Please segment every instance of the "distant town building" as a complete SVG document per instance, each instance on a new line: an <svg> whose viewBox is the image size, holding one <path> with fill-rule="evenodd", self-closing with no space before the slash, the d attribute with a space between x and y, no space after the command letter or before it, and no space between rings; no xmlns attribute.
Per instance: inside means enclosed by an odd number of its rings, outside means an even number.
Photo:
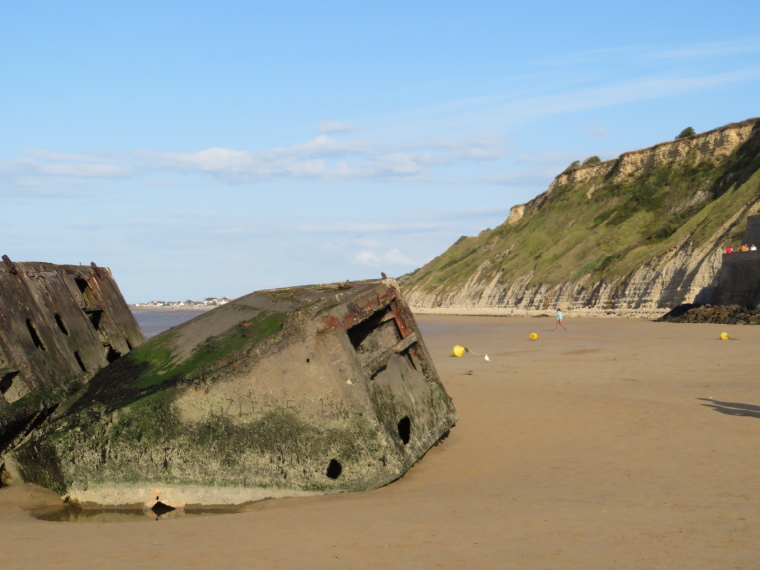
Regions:
<svg viewBox="0 0 760 570"><path fill-rule="evenodd" d="M155 300L145 303L136 303L131 306L137 308L155 307L160 308L196 307L198 308L205 307L213 307L223 305L233 300L227 297L210 297L200 301L187 300L183 301L161 301Z"/></svg>

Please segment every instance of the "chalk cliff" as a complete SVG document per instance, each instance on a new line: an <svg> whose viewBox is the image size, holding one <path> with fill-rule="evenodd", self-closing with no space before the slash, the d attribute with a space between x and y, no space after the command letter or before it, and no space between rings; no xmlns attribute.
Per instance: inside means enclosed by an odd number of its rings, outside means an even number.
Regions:
<svg viewBox="0 0 760 570"><path fill-rule="evenodd" d="M747 216L760 212L760 119L755 118L685 138L626 153L613 160L568 169L557 176L546 191L528 203L514 206L507 221L474 237L462 237L443 254L401 281L410 304L417 312L449 312L483 314L530 310L549 310L558 306L592 314L657 314L684 302L709 302L715 287L724 245L739 245Z"/></svg>

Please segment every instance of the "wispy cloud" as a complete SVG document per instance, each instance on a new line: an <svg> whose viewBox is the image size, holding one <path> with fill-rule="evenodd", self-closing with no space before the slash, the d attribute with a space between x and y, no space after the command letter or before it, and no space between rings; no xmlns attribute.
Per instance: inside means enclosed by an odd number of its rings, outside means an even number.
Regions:
<svg viewBox="0 0 760 570"><path fill-rule="evenodd" d="M590 128L583 131L583 133L591 137L596 138L606 138L609 134L609 130L600 128Z"/></svg>
<svg viewBox="0 0 760 570"><path fill-rule="evenodd" d="M760 53L760 42L748 40L732 42L707 42L679 48L657 50L628 47L579 52L536 62L537 69L528 82L500 81L501 91L441 101L436 104L362 122L362 137L344 135L358 131L355 124L332 119L318 123L319 136L287 146L255 149L207 148L188 153L154 150L120 154L56 152L32 149L19 158L0 161L0 192L5 194L78 196L60 189L87 181L143 177L146 184L170 184L194 175L198 181L212 180L225 184L247 183L288 179L323 182L374 181L433 182L447 185L540 183L556 175L573 157L562 157L540 165L519 160L505 161L511 152L503 135L518 126L544 118L656 99L673 98L701 91L745 84L760 79L760 66L744 61L735 62L733 68L714 67L696 71L694 66L679 67L673 62L695 61L708 56L719 58L737 53ZM609 131L592 125L581 133L594 138L608 137ZM641 73L622 75L613 72L622 65L638 69ZM590 75L575 79L575 69L595 69ZM560 82L552 81L559 70L570 79ZM640 63L645 61L670 62L659 67Z"/></svg>
<svg viewBox="0 0 760 570"><path fill-rule="evenodd" d="M91 155L67 153L57 153L41 150L30 150L24 158L6 161L0 161L0 173L9 174L20 176L34 174L53 175L83 178L105 178L126 177L133 173L133 168L126 164L119 157L96 154Z"/></svg>
<svg viewBox="0 0 760 570"><path fill-rule="evenodd" d="M596 85L571 89L557 93L527 97L515 100L506 100L484 107L470 109L470 116L464 115L459 120L468 120L470 124L481 124L497 122L506 126L535 120L539 118L604 108L617 105L679 96L694 92L736 85L760 79L760 65L727 72L706 74L666 73L636 77L632 79L608 82Z"/></svg>
<svg viewBox="0 0 760 570"><path fill-rule="evenodd" d="M760 67L752 57L734 58L737 53L751 55L760 51L760 43L756 40L698 44L674 50L654 50L647 46L616 47L572 53L523 63L513 76L504 76L497 82L499 89L469 97L439 101L434 104L379 118L367 124L380 131L409 130L415 125L426 131L438 129L452 132L492 132L496 127L504 130L543 118L611 107L618 105L687 96L715 89L740 86L760 79ZM703 65L707 56L715 60L709 65Z"/></svg>
<svg viewBox="0 0 760 570"><path fill-rule="evenodd" d="M318 125L318 131L322 133L343 133L354 132L358 130L358 127L347 122L339 121L321 121Z"/></svg>
<svg viewBox="0 0 760 570"><path fill-rule="evenodd" d="M262 150L240 150L224 148L212 148L186 153L170 153L142 152L118 156L95 156L33 151L23 158L0 163L0 174L15 177L17 181L24 177L119 178L142 173L204 174L229 182L251 181L284 178L330 181L386 179L401 179L410 181L435 179L434 170L460 163L482 164L486 161L499 158L506 153L505 142L499 138L491 137L469 140L435 139L382 144L366 139L339 141L326 135L320 135L313 139L284 148L274 148Z"/></svg>
<svg viewBox="0 0 760 570"><path fill-rule="evenodd" d="M718 42L708 42L698 43L688 46L675 49L669 49L653 51L646 54L646 58L657 60L667 59L680 60L689 60L696 59L713 58L746 54L748 55L760 53L760 42L754 39L750 40L740 39L741 40Z"/></svg>
<svg viewBox="0 0 760 570"><path fill-rule="evenodd" d="M529 99L520 102L515 106L522 111L521 115L548 115L607 107L617 104L676 96L694 91L724 86L760 78L760 66L730 72L707 75L673 77L669 75L649 76L602 86L576 90L572 92ZM514 115L515 105L511 105L509 112Z"/></svg>
<svg viewBox="0 0 760 570"><path fill-rule="evenodd" d="M398 265L414 267L421 263L402 253L398 249L394 248L387 251L380 252L371 250L363 250L355 254L354 261L360 264L372 267L383 267L389 265L393 266Z"/></svg>

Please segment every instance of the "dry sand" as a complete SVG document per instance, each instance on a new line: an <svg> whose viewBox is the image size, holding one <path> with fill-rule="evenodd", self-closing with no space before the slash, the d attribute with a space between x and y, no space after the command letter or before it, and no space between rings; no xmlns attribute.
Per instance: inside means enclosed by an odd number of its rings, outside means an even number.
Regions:
<svg viewBox="0 0 760 570"><path fill-rule="evenodd" d="M567 315L568 332L554 332L552 319L422 316L418 318L440 374L457 407L461 419L447 440L430 451L403 479L377 491L262 502L242 514L129 523L71 523L38 521L20 508L48 500L46 492L29 487L0 489L0 563L3 568L364 568L760 568L760 437L760 327L672 324L626 319L575 319ZM490 363L471 353L457 359L446 356L456 343L491 356ZM724 330L737 340L718 340ZM535 330L538 342L526 339Z"/></svg>

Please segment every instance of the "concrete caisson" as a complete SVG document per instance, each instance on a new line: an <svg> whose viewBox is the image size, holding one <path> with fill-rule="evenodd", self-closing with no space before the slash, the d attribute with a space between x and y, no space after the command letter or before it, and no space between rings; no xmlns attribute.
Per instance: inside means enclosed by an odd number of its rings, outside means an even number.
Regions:
<svg viewBox="0 0 760 570"><path fill-rule="evenodd" d="M456 411L437 374L414 319L393 279L385 279L262 291L244 296L153 338L101 371L78 395L68 401L24 443L6 456L4 477L8 483L32 482L52 489L80 506L109 505L152 507L159 502L173 507L195 505L236 505L265 498L372 489L400 478L427 450L445 436L457 420Z"/></svg>
<svg viewBox="0 0 760 570"><path fill-rule="evenodd" d="M121 294L108 268L76 265L57 265L39 262L12 262L6 255L0 265L0 453L11 445L54 407L82 386L101 369L144 341L143 335Z"/></svg>

